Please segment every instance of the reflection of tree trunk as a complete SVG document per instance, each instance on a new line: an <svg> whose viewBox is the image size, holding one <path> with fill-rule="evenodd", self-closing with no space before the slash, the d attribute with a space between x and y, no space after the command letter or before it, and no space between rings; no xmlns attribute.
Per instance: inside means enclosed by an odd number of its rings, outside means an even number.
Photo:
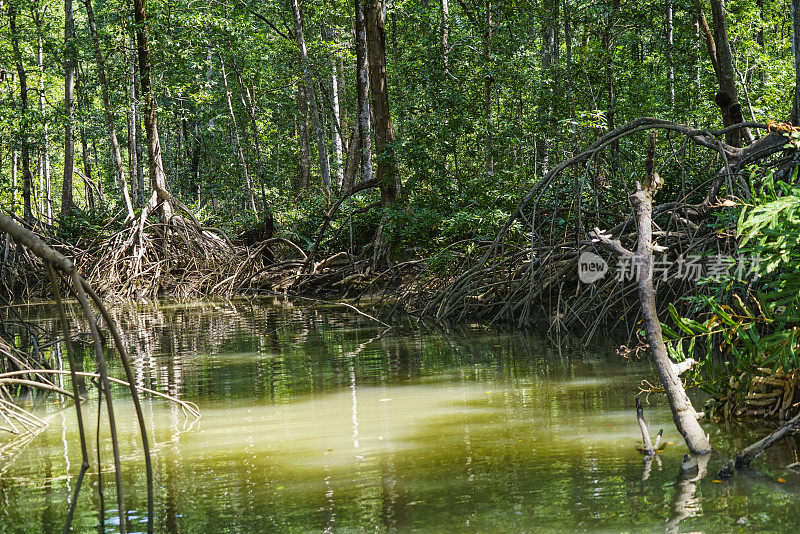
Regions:
<svg viewBox="0 0 800 534"><path fill-rule="evenodd" d="M702 514L701 500L696 496L697 486L697 482L705 476L710 455L706 454L693 457L696 459L698 466L696 473L682 473L676 484L676 491L672 503L672 515L666 525L666 533L675 533L679 532L679 523L683 520L689 517L694 517Z"/></svg>
<svg viewBox="0 0 800 534"><path fill-rule="evenodd" d="M173 534L181 533L180 522L180 504L179 497L181 493L181 467L176 450L180 442L179 437L180 433L177 429L177 422L173 422L174 427L171 444L165 447L164 456L165 461L164 470L165 479L164 484L165 488L164 503L166 515L166 532Z"/></svg>

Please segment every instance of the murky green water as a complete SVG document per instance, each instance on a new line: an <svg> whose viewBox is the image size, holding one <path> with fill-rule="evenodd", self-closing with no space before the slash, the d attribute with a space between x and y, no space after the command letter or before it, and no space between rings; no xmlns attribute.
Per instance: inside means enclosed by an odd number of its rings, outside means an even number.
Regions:
<svg viewBox="0 0 800 534"><path fill-rule="evenodd" d="M692 483L679 476L680 457L685 451L664 404L654 398L646 413L652 428L663 428L670 445L647 470L633 446L639 435L631 404L640 378L653 378L647 364L625 364L609 344L588 350L558 350L538 336L473 329L388 331L344 310L319 309L268 300L121 307L115 310L136 360L137 375L142 384L198 403L203 417L195 422L164 400L147 401L144 406L154 445L153 459L156 481L156 528L162 532L270 532L453 531L457 532L628 531L796 531L800 526L800 476L783 468L797 459L798 441L789 439L758 460L753 471L722 484L712 477L729 453L762 433L706 425L719 452L709 462L710 475ZM51 426L35 437L0 436L0 532L60 532L81 461L73 410L48 396L48 406L39 409ZM120 388L116 407L121 432L128 531L144 530L146 500L142 458L131 407ZM97 472L93 469L79 498L75 526L78 531L97 530L99 503ZM106 531L118 531L110 444L106 432L101 435ZM48 324L48 307L28 307L21 313ZM93 428L96 423L96 404L85 405ZM94 467L97 449L93 431L90 448Z"/></svg>

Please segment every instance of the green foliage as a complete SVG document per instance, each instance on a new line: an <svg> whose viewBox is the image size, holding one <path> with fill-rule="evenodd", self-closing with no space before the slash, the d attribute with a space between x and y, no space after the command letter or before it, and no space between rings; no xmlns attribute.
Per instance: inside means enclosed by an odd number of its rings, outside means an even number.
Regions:
<svg viewBox="0 0 800 534"><path fill-rule="evenodd" d="M731 376L750 376L758 368L793 370L800 367L800 189L781 181L776 186L772 172L766 174L760 190L753 190L754 203L741 208L737 230L741 238L739 251L756 262L752 280L723 280L717 295L691 297L699 321L680 316L674 306L670 305L670 315L676 329L664 324L664 332L670 340L668 348L672 357L677 361L704 353L703 364L694 377L704 389L716 397L721 397L729 386ZM795 167L791 182L795 181L798 172Z"/></svg>
<svg viewBox="0 0 800 534"><path fill-rule="evenodd" d="M448 49L443 48L444 21L440 3L421 0L387 2L386 24L387 80L398 165L404 191L404 206L358 211L376 201L375 192L362 192L336 216L321 244L330 249L366 247L382 220L392 246L436 252L463 240L483 241L496 233L526 190L548 170L623 122L644 115L663 117L690 124L720 126L719 111L710 97L717 90L713 70L694 28L695 6L687 0L674 2L674 44L666 42L663 4L644 2L450 2ZM183 1L147 0L148 26L163 161L171 193L191 207L205 224L220 226L233 236L258 224L259 217L247 204L246 179L232 140L238 132L256 198L263 180L279 234L309 247L332 200L322 193L316 143L311 139L311 185L301 192L298 182L301 112L298 103L300 68L288 3L274 0L259 2L223 0L208 5ZM10 154L19 152L23 132L31 139L34 213L43 219L41 155L45 126L49 134L54 213L58 213L63 163L63 4L11 0L19 7L19 43L29 87L29 110L24 118L19 112L20 93L8 24L0 25L0 140L0 201L5 208L21 213L21 183L12 189ZM745 118L764 122L786 116L793 79L791 39L785 30L790 19L785 4L744 0L728 4L728 26L737 65L746 81ZM352 2L343 0L302 1L305 36L329 151L333 155L334 134L348 141L357 116ZM627 200L625 192L640 169L642 139L622 139L612 154L597 154L583 176L571 170L542 195L533 225L562 236L579 231L572 220L579 206L595 205L598 213L592 224L601 224ZM119 211L121 202L111 158L95 61L82 1L75 4L80 77L76 112L77 132L76 168L85 174L86 163L93 167L93 180L104 184L108 204ZM124 163L133 162L131 70L135 62L129 3L118 0L92 0ZM694 189L710 177L710 159L689 148L681 154L681 173L671 164L660 171L667 184L662 195L697 202L704 193ZM338 132L332 117L334 73L342 116ZM84 181L76 178L74 197L89 212ZM512 227L510 240L525 243L529 222ZM556 31L555 49L545 53L543 34ZM76 220L77 228L63 228L63 235L77 238L87 226ZM491 137L493 173L486 172L486 140ZM228 110L223 65L232 99L233 118ZM42 39L42 72L38 64L39 35ZM675 149L674 138L661 141ZM148 168L146 148L141 167ZM80 143L86 135L85 157Z"/></svg>

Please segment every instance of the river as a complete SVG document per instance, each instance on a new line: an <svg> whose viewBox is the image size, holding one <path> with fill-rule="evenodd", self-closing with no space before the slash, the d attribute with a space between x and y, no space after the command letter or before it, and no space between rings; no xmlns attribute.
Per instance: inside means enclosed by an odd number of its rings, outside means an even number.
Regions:
<svg viewBox="0 0 800 534"><path fill-rule="evenodd" d="M173 533L260 532L555 532L559 531L660 532L796 531L800 526L800 476L784 467L797 460L798 438L786 440L757 460L753 469L728 481L715 480L714 474L734 450L768 431L704 422L716 451L709 461L709 474L694 483L682 480L679 465L686 449L675 429L663 398L652 394L645 413L652 433L663 427L668 447L647 467L633 446L640 438L632 403L641 379L655 376L647 362L625 362L610 341L582 349L560 348L540 335L467 326L455 328L407 327L388 329L346 309L272 299L119 305L113 308L132 353L140 384L198 403L203 416L198 421L164 399L148 400L143 404L153 446L156 531ZM81 459L74 409L51 394L43 400L21 399L50 425L36 435L0 435L0 532L61 532L69 497L75 486ZM132 405L123 389L117 387L115 404L120 434L128 532L145 530L146 498L143 461ZM99 504L97 465L96 392L83 407L91 427L89 444L92 466L79 497L74 524L76 531L97 531ZM119 530L108 430L100 435L106 532ZM53 322L53 308L40 305L20 307L21 316L49 329ZM123 376L111 352L111 374Z"/></svg>

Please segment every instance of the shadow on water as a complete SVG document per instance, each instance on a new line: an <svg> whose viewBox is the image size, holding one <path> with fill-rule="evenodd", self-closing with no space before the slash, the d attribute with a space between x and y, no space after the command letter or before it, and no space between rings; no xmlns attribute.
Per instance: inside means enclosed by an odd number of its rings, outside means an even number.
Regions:
<svg viewBox="0 0 800 534"><path fill-rule="evenodd" d="M665 404L655 402L646 408L651 428L665 428L665 440L675 442L647 465L633 447L639 436L632 403L640 378L650 376L649 365L625 363L608 344L585 350L559 350L535 335L470 328L385 330L358 316L271 300L121 305L114 311L134 358L140 384L199 403L204 417L193 425L176 406L153 400L143 404L152 433L157 502L156 530L169 532L366 531L420 530L443 531L728 531L736 529L790 530L800 528L800 477L782 467L796 460L797 440L788 440L760 459L756 470L719 483L710 476L680 476L683 447ZM0 453L0 531L58 531L79 458L72 412L54 404L39 408L51 426L38 435L16 440L3 436ZM133 414L117 389L130 518L144 525L145 496ZM720 453L710 459L709 474L738 446L754 437L746 428L706 424ZM89 478L94 490L82 493L74 525L79 532L96 528L97 473ZM53 320L48 306L28 307L26 318L46 326ZM102 435L100 448L105 459L110 455L109 437ZM112 530L115 510L105 510Z"/></svg>

